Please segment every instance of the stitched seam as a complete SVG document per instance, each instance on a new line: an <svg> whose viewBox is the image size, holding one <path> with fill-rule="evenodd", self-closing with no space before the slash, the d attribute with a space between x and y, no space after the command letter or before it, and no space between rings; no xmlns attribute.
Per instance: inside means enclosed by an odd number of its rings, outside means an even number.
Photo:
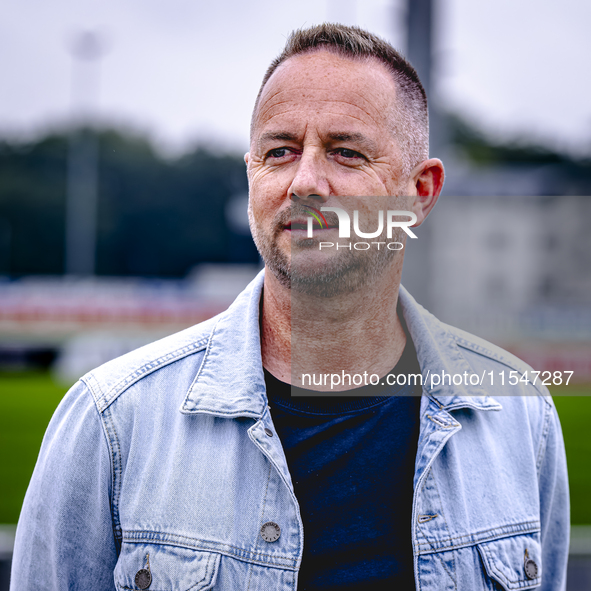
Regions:
<svg viewBox="0 0 591 591"><path fill-rule="evenodd" d="M547 441L547 437L549 433L551 413L552 411L551 407L546 406L546 411L544 417L544 423L542 435L540 441L537 457L536 464L537 474L539 479L542 461L545 453Z"/></svg>
<svg viewBox="0 0 591 591"><path fill-rule="evenodd" d="M252 574L252 572L254 565L252 562L250 562L248 568L248 580L247 591L251 590L250 589L250 586Z"/></svg>
<svg viewBox="0 0 591 591"><path fill-rule="evenodd" d="M425 477L421 486L420 493L421 497L424 497L424 490L429 478L429 474L428 473ZM427 539L419 525L416 525L416 530L417 528L425 540L427 540L428 541L422 543L417 541L417 545L419 546L426 543L428 545L430 545L430 543ZM430 473L432 469L430 467L429 471Z"/></svg>
<svg viewBox="0 0 591 591"><path fill-rule="evenodd" d="M164 545L184 547L212 552L221 552L216 546L228 548L236 551L236 555L230 551L225 552L239 558L239 554L248 555L257 555L274 559L282 560L294 564L296 560L288 556L249 551L230 544L222 543L211 546L202 544L203 540L198 540L184 536L173 534L171 535L180 541L148 537L134 537L129 534L153 534L167 536L166 532L157 532L150 530L123 531L123 541L129 543L140 543L153 542ZM187 544L183 545L182 540L186 540ZM199 542L192 544L188 545L191 542Z"/></svg>
<svg viewBox="0 0 591 591"><path fill-rule="evenodd" d="M260 412L256 411L247 410L233 411L224 411L217 408L201 406L200 405L199 412L215 414L213 415L217 416L221 416L233 418L238 417L242 417L246 416L249 417L260 418ZM187 409L183 404L183 409L186 409L186 411L195 412L195 410ZM239 400L234 403L238 404Z"/></svg>
<svg viewBox="0 0 591 591"><path fill-rule="evenodd" d="M518 524L515 526L504 526L507 527L517 527L529 525L529 529L525 528L508 532L500 532L496 534L493 534L487 538L483 538L476 541L469 538L490 532L494 532L502 529L502 527L483 530L474 534L467 534L460 536L456 536L437 541L436 544L441 544L444 542L466 538L466 542L465 542L459 546L452 546L458 548L462 545L467 545L480 544L489 541L526 533L535 533L540 531L540 523L537 521L531 521ZM420 542L419 546L431 546L432 542Z"/></svg>
<svg viewBox="0 0 591 591"><path fill-rule="evenodd" d="M218 320L214 326L206 342L205 353L198 371L188 391L191 392L198 380L202 374L204 366L208 358L215 333L220 320ZM186 399L182 406L186 408Z"/></svg>
<svg viewBox="0 0 591 591"><path fill-rule="evenodd" d="M260 534L260 527L262 527L263 521L263 517L265 512L267 495L268 493L268 488L270 480L272 466L270 461L266 458L269 465L268 475L265 490L264 497L261 509L261 514L259 520L259 530L256 537L255 544L254 543L255 549L259 547L259 543L262 538Z"/></svg>
<svg viewBox="0 0 591 591"><path fill-rule="evenodd" d="M519 368L518 364L513 363L508 359L479 344L475 343L457 335L453 335L457 345L462 348L471 351L480 355L494 360L508 367L510 367L517 371L525 370L525 364Z"/></svg>
<svg viewBox="0 0 591 591"><path fill-rule="evenodd" d="M429 478L429 475L431 474L427 474L422 484L421 489L421 493L424 493L424 490ZM431 473L432 469L433 468L429 468L429 473Z"/></svg>
<svg viewBox="0 0 591 591"><path fill-rule="evenodd" d="M147 370L156 370L165 365L190 354L198 352L203 349L207 342L207 337L200 341L184 346L145 364L126 377L121 379L118 383L109 389L105 395L105 399L112 392L117 390L122 385L127 387L150 372Z"/></svg>
<svg viewBox="0 0 591 591"><path fill-rule="evenodd" d="M501 576L508 582L512 584L519 584L521 588L525 585L523 584L532 585L539 583L541 577L537 577L534 579L524 579L512 580L508 578L498 566L494 556L488 548L483 548L483 550L491 562L493 563L497 573Z"/></svg>
<svg viewBox="0 0 591 591"><path fill-rule="evenodd" d="M438 504L443 510L443 505L435 477L432 470L430 476L433 480L433 483L438 500ZM455 556L456 555L452 554L453 575L452 580L454 583L455 588L457 588L457 582L455 578L456 567L455 562ZM450 529L445 516L445 514L442 510L441 515L442 519L443 518L447 532L450 533Z"/></svg>
<svg viewBox="0 0 591 591"><path fill-rule="evenodd" d="M447 573L451 580L455 590L457 590L457 583L452 574L446 566L441 555L441 553L435 553L434 555L438 558L441 563L441 564L445 571ZM452 562L454 565L454 570L455 568L455 563L454 554L452 551Z"/></svg>
<svg viewBox="0 0 591 591"><path fill-rule="evenodd" d="M429 471L424 480L421 487L421 493L424 498L425 492L425 488L429 480L432 476L432 468L430 468ZM421 533L425 539L428 541L421 543L431 545L427 538L420 527L417 529L421 530ZM418 523L425 523L418 520L417 519ZM420 541L418 545L421 545ZM449 529L448 532L449 534Z"/></svg>
<svg viewBox="0 0 591 591"><path fill-rule="evenodd" d="M208 580L208 575L212 557L213 557L213 553L208 556L204 577L198 581L192 586L185 591L190 591L202 583L203 581Z"/></svg>
<svg viewBox="0 0 591 591"><path fill-rule="evenodd" d="M502 536L492 536L488 538L483 539L476 542L467 542L435 549L431 552L427 551L420 551L421 555L426 555L430 554L434 552L444 552L446 551L475 546L479 546L483 544L495 541L512 537L534 533L538 533L539 529L534 531L528 531L516 533L510 533L506 535Z"/></svg>
<svg viewBox="0 0 591 591"><path fill-rule="evenodd" d="M296 570L295 560L285 561L277 560L273 561L269 561L250 556L241 555L228 550L197 546L188 547L184 545L166 542L159 542L159 545L165 545L198 551L212 553L216 553L227 556L232 559L235 559L248 564L252 564L265 567L266 568L276 568L280 570ZM128 543L143 543L140 541L134 541L124 540Z"/></svg>
<svg viewBox="0 0 591 591"><path fill-rule="evenodd" d="M122 392L144 377L166 365L202 350L206 344L207 339L205 338L197 342L182 347L145 364L130 374L123 378L116 384L109 389L106 393L101 396L101 402L102 410L106 409Z"/></svg>
<svg viewBox="0 0 591 591"><path fill-rule="evenodd" d="M453 577L448 568L443 561L443 560L440 555L443 552L437 552L433 546L430 547L432 547L434 551L431 555L433 555L438 558L439 562L440 561L443 568L450 578L454 586L454 589L457 589L457 585L456 582ZM418 528L426 539L427 539L420 525L417 525ZM453 561L453 555L452 553L452 563ZM455 562L454 564L454 570L455 568Z"/></svg>
<svg viewBox="0 0 591 591"><path fill-rule="evenodd" d="M441 411L445 410L444 406L435 398L430 397L430 399L434 401L438 406Z"/></svg>
<svg viewBox="0 0 591 591"><path fill-rule="evenodd" d="M114 450L109 435L109 430L103 415L99 410L96 397L92 385L83 380L84 384L91 394L99 419L109 454L110 463L111 481L110 509L111 515L113 535L116 543L121 540L121 532L118 521L115 499L116 484L115 479L115 459Z"/></svg>
<svg viewBox="0 0 591 591"><path fill-rule="evenodd" d="M436 552L438 551L442 552L444 551L462 548L498 540L519 535L536 533L540 530L528 530L520 532L513 532L498 536L492 536L478 540L479 541L468 540L447 546L439 546L437 541L432 543L424 543L421 545L425 546L430 545ZM423 548L419 549L419 553L424 554L431 553L424 551L427 549ZM438 545L437 549L434 548L433 544Z"/></svg>
<svg viewBox="0 0 591 591"><path fill-rule="evenodd" d="M530 369L528 365L522 362L524 365L513 363L509 360L480 345L469 341L457 335L453 335L458 346L462 348L475 353L484 357L492 359L507 367L519 372L524 373ZM547 396L537 384L532 384L532 387L536 389L542 396Z"/></svg>
<svg viewBox="0 0 591 591"><path fill-rule="evenodd" d="M538 531L540 531L540 523L537 521L532 521L530 522L523 522L518 524L512 525L502 526L479 531L473 534L467 534L450 537L439 541L439 542L443 542L450 541L463 538L470 538L481 534L485 534L489 532L494 532L502 529L506 527L515 528L523 527L523 530L517 530L512 533L528 533ZM532 527L536 529L525 529L526 526ZM481 543L479 541L473 543ZM494 533L493 536L494 539Z"/></svg>
<svg viewBox="0 0 591 591"><path fill-rule="evenodd" d="M110 438L114 441L115 445L111 445L111 459L113 467L112 478L113 489L112 498L112 506L111 508L116 537L121 543L123 539L123 534L120 521L118 508L121 490L122 472L122 464L120 444L112 420L111 412L106 411L101 414L106 429L109 434Z"/></svg>
<svg viewBox="0 0 591 591"><path fill-rule="evenodd" d="M451 412L455 410L469 408L481 411L498 411L502 409L502 406L496 400L496 399L488 395L482 395L478 394L471 397L472 398L477 397L482 398L486 397L495 402L481 402L475 403L471 398L469 401L467 396L462 396L462 400L444 407L446 411Z"/></svg>
<svg viewBox="0 0 591 591"><path fill-rule="evenodd" d="M98 411L101 412L99 402L103 395L102 391L99 384L97 383L92 374L81 377L80 379L90 391L93 397L96 406ZM97 391L99 392L95 392L95 386Z"/></svg>

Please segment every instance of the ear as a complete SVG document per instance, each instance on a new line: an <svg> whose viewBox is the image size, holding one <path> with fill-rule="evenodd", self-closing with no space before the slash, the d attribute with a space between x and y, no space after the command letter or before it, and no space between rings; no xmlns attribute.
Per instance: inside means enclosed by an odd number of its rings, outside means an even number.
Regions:
<svg viewBox="0 0 591 591"><path fill-rule="evenodd" d="M249 152L246 152L244 156L244 160L247 166L248 166L248 164L250 156Z"/></svg>
<svg viewBox="0 0 591 591"><path fill-rule="evenodd" d="M439 159L433 158L422 162L413 169L410 176L416 192L411 210L417 215L417 222L414 226L421 225L435 205L442 189L445 175L443 164Z"/></svg>

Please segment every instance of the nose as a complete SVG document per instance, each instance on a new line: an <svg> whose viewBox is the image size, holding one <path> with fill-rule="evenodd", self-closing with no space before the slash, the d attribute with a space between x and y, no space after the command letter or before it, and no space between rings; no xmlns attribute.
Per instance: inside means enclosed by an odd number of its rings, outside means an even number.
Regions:
<svg viewBox="0 0 591 591"><path fill-rule="evenodd" d="M289 198L295 201L308 202L326 202L330 194L330 185L327 178L326 163L323 162L322 155L315 151L304 150L301 156L293 179L288 191Z"/></svg>

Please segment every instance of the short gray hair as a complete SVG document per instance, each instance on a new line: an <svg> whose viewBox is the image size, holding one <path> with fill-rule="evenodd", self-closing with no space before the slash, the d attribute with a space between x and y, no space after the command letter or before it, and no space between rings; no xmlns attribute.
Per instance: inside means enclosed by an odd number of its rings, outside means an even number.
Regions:
<svg viewBox="0 0 591 591"><path fill-rule="evenodd" d="M266 72L256 99L251 122L251 138L258 105L264 86L281 63L292 57L317 50L325 50L354 59L363 59L374 58L384 64L392 74L398 90L398 99L395 103L394 124L394 132L403 156L403 165L407 174L418 164L429 157L429 126L427 97L416 71L410 63L386 41L373 34L358 27L338 24L324 23L324 24L294 31L290 34L283 52L271 63Z"/></svg>

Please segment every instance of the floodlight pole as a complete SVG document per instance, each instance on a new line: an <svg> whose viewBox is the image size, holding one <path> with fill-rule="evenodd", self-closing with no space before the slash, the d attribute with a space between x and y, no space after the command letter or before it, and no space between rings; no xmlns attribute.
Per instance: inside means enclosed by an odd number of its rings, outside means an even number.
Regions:
<svg viewBox="0 0 591 591"><path fill-rule="evenodd" d="M74 113L68 149L66 219L65 273L69 275L90 276L95 274L96 254L98 183L98 143L96 135L88 126L91 121L90 115L98 90L98 75L99 61L104 53L104 47L99 35L88 30L77 35L71 47L71 52L73 59L72 86L72 104Z"/></svg>
<svg viewBox="0 0 591 591"><path fill-rule="evenodd" d="M433 8L434 0L407 0L406 7L406 25L407 39L406 56L417 71L428 97L430 126L430 154L440 157L441 142L439 116L432 82L433 62ZM403 280L406 287L410 289L422 304L433 311L436 304L432 288L433 254L433 240L430 226L427 222L417 229L418 238L405 253L405 271L403 275Z"/></svg>

